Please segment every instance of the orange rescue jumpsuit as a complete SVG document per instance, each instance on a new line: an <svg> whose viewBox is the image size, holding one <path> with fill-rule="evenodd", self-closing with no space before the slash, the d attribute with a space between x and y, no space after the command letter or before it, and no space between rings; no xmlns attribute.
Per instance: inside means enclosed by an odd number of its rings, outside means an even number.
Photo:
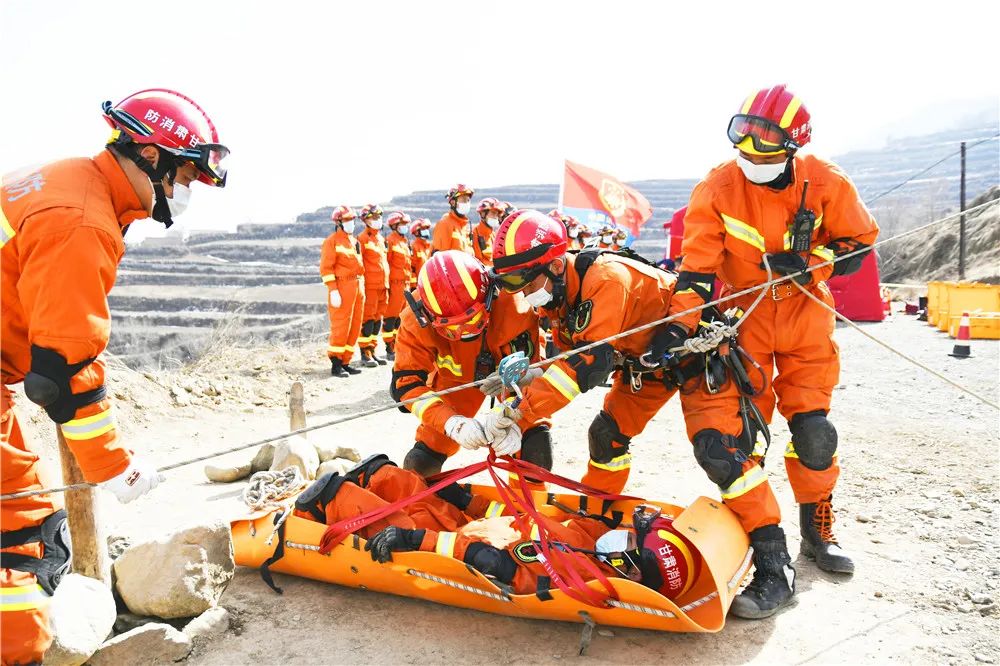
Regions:
<svg viewBox="0 0 1000 666"><path fill-rule="evenodd" d="M377 230L366 227L358 236L364 266L365 280L365 297L363 321L359 343L363 356L366 351L374 354L388 302L389 270L385 240Z"/></svg>
<svg viewBox="0 0 1000 666"><path fill-rule="evenodd" d="M481 262L488 267L492 267L494 229L481 222L474 228L472 244L474 255Z"/></svg>
<svg viewBox="0 0 1000 666"><path fill-rule="evenodd" d="M409 245L405 237L394 230L387 239L389 271L389 286L388 299L382 333L382 338L388 352L393 351L396 334L400 324L400 314L404 304L404 291L409 288L410 283L414 276L412 272L412 259Z"/></svg>
<svg viewBox="0 0 1000 666"><path fill-rule="evenodd" d="M588 269L581 285L575 266L576 256L566 255L567 265L564 275L566 286L565 303L557 310L542 309L551 320L553 338L562 350L584 345L661 318L666 314L674 289L675 277L671 274L626 258L608 255L599 256ZM641 432L649 421L677 390L666 384L661 373L646 376L639 391L634 391L623 373L617 373L612 386L605 399L603 411L590 427L590 460L582 483L616 494L624 488L631 468L630 439ZM637 359L647 351L655 329L648 329L553 363L524 390L524 397L519 407L524 420L533 421L549 417L582 393L603 382L613 368L612 351ZM608 415L615 423L608 423Z"/></svg>
<svg viewBox="0 0 1000 666"><path fill-rule="evenodd" d="M339 358L343 365L348 365L351 361L362 325L362 315L365 303L364 282L364 269L358 246L353 237L342 229L338 229L325 240L321 250L320 270L323 281L328 288L328 294L337 291L341 297L340 307L333 308L328 298L327 305L330 322L330 332L327 354L330 359Z"/></svg>
<svg viewBox="0 0 1000 666"><path fill-rule="evenodd" d="M416 286L416 279L431 253L431 246L430 242L422 238L415 238L411 247L412 265L412 275L410 283L411 288Z"/></svg>
<svg viewBox="0 0 1000 666"><path fill-rule="evenodd" d="M21 382L46 351L61 355L69 365L84 364L67 382L79 406L58 416L61 430L87 482L103 482L126 470L132 454L118 440L110 400L104 395L105 365L98 357L105 349L111 329L107 295L116 280L117 268L125 249L121 230L133 220L149 217L114 156L106 150L93 159L79 158L54 162L30 173L5 177L0 194L0 297L4 306L0 331L0 372L3 384L0 388L0 492L6 494L52 486L54 479L47 472L47 466L22 436L7 386ZM47 615L48 597L32 573L8 568L0 569L0 654L3 664L40 662L51 641ZM0 521L3 533L39 525L61 507L61 496L40 495L0 502ZM35 542L9 548L3 552L42 557L43 544Z"/></svg>
<svg viewBox="0 0 1000 666"><path fill-rule="evenodd" d="M432 253L447 250L459 250L471 253L469 234L470 226L468 218L460 216L451 209L449 212L442 216L433 229L431 246Z"/></svg>
<svg viewBox="0 0 1000 666"><path fill-rule="evenodd" d="M578 237L576 238L568 238L567 251L580 251L583 247L583 241Z"/></svg>
<svg viewBox="0 0 1000 666"><path fill-rule="evenodd" d="M834 258L835 252L825 246L835 240L871 245L879 230L848 177L837 166L813 156L795 156L793 164L793 182L782 191L748 182L733 160L716 168L694 189L685 219L681 279L710 289L715 274L724 282L723 295L766 282L766 273L760 266L763 253L781 253L789 248L789 227L800 205L804 179L810 182L805 206L817 215L808 262L812 266ZM804 295L790 282L775 285L739 329L739 343L764 369L768 384L754 401L769 424L777 398L779 412L790 421L797 414L829 411L832 391L839 378L839 352L832 338L835 316ZM705 429L714 429L726 435L738 436L742 429L736 387L731 384L715 396L702 389L682 397L689 438ZM801 464L790 442L785 452L786 469L797 503L813 503L828 498L840 473L836 455L827 470L810 470ZM777 523L777 509L751 500L745 502L739 493L753 494L750 482L722 496L749 530L766 523L763 514L776 512L766 520ZM812 272L812 281L806 288L831 307L835 304L825 282L833 272L833 265ZM671 310L679 312L706 302L697 288L678 292ZM755 292L725 304L746 309L755 297ZM690 331L697 323L699 314L693 313L680 320Z"/></svg>
<svg viewBox="0 0 1000 666"><path fill-rule="evenodd" d="M520 532L511 510L501 503L474 494L464 511L436 495L430 495L358 530L358 535L367 540L388 526L426 530L418 550L446 555L464 561L470 545L485 541L481 534L491 531L479 519L501 523L493 530L509 534L510 527L520 536L504 547L517 567L511 583L515 594L532 594L538 590L539 578L549 576L537 559L534 540L539 537L531 517L524 516L530 533ZM325 508L326 524L331 524L382 508L426 489L428 485L419 474L390 465L384 465L362 482L362 487L346 481ZM590 518L573 518L564 523L542 515L550 540L586 550L594 550L597 539L610 530L603 522ZM609 579L617 575L614 569L587 555ZM573 565L584 581L594 577L588 569ZM317 517L297 509L295 515L312 520ZM475 536L465 535L465 529L472 529Z"/></svg>
<svg viewBox="0 0 1000 666"><path fill-rule="evenodd" d="M521 296L501 293L493 303L489 321L483 336L471 341L452 341L438 334L432 326L420 327L411 309L404 310L398 335L391 391L394 400L401 401L472 382L477 379L477 360L483 352L489 355L486 368L480 370L481 378L494 371L498 362L511 353L521 351L534 362L539 360L538 327L537 315ZM453 415L474 417L486 397L476 386L447 395L429 397L410 404L408 408L420 421L415 436L416 441L440 456L450 457L458 451L459 445L444 433L445 422ZM547 427L547 420L539 419L525 422L522 431L527 437L531 428Z"/></svg>

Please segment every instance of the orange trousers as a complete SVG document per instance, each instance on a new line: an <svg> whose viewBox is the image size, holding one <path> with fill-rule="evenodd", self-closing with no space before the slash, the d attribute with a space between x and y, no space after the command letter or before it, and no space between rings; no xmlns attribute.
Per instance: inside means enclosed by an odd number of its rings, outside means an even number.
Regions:
<svg viewBox="0 0 1000 666"><path fill-rule="evenodd" d="M388 290L380 286L374 286L370 287L366 285L365 290L365 297L362 335L359 341L359 345L362 350L374 350L376 346L388 303Z"/></svg>
<svg viewBox="0 0 1000 666"><path fill-rule="evenodd" d="M0 570L0 661L5 666L16 664L40 663L52 640L48 622L49 597L38 584L34 574L7 568ZM51 478L37 454L33 452L24 440L14 413L12 397L6 386L1 386L0 392L0 495L53 486ZM20 499L0 501L0 529L5 532L38 525L47 517L62 507L61 502L49 495L37 495ZM36 542L5 549L4 552L25 554L34 557L43 557L43 545Z"/></svg>
<svg viewBox="0 0 1000 666"><path fill-rule="evenodd" d="M355 346L358 340L362 324L362 314L365 303L362 279L340 278L335 282L328 283L331 292L334 287L339 290L342 301L338 308L331 307L328 299L327 304L330 323L330 333L327 353L329 358L339 358L345 366L349 364L353 356Z"/></svg>
<svg viewBox="0 0 1000 666"><path fill-rule="evenodd" d="M634 392L622 373L618 371L604 402L604 411L613 417L622 435L631 438L641 433L647 424L676 393L676 389L666 387L660 375L648 375L639 391ZM624 489L630 473L632 456L625 445L614 442L614 454L610 461L600 462L594 460L592 451L587 470L582 479L583 483L607 492L618 494Z"/></svg>
<svg viewBox="0 0 1000 666"><path fill-rule="evenodd" d="M382 328L382 338L387 347L391 346L395 341L398 324L395 320L400 316L405 301L404 294L409 285L407 281L390 281L386 307L384 316L385 322Z"/></svg>
<svg viewBox="0 0 1000 666"><path fill-rule="evenodd" d="M763 368L765 386L754 401L767 423L771 422L775 405L787 421L796 414L830 409L832 392L839 378L839 350L832 337L835 321L833 314L796 290L795 295L778 301L766 296L739 328L739 343ZM739 394L735 386L731 384L713 396L702 388L682 397L689 438L707 427L730 435L739 435L743 428L739 412ZM798 503L813 503L827 498L832 492L840 473L836 455L832 465L824 470L811 470L801 465L790 442L784 451L786 472ZM826 283L811 287L812 293L832 307L834 302ZM745 310L753 301L753 294L736 299L734 303ZM757 386L761 383L760 373L749 367L748 372Z"/></svg>

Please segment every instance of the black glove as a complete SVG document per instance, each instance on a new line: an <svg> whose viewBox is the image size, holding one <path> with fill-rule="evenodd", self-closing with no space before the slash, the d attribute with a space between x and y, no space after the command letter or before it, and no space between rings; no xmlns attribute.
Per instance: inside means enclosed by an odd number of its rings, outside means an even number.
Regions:
<svg viewBox="0 0 1000 666"><path fill-rule="evenodd" d="M670 349L681 346L685 340L689 337L687 330L682 326L675 323L671 323L664 329L658 330L654 335L650 346L649 355L653 362L663 363Z"/></svg>
<svg viewBox="0 0 1000 666"><path fill-rule="evenodd" d="M366 542L365 550L370 551L372 560L377 562L384 563L392 560L392 552L412 551L418 549L425 535L426 530L422 529L413 530L390 525L373 536Z"/></svg>
<svg viewBox="0 0 1000 666"><path fill-rule="evenodd" d="M782 276L794 274L806 270L807 266L806 260L800 255L792 252L782 252L784 253L772 254L767 255L769 264L773 272ZM810 273L795 276L794 281L802 285L810 284L812 277ZM759 268L765 268L762 261Z"/></svg>
<svg viewBox="0 0 1000 666"><path fill-rule="evenodd" d="M434 493L442 499L463 511L466 509L472 500L472 495L470 491L456 483L453 483Z"/></svg>

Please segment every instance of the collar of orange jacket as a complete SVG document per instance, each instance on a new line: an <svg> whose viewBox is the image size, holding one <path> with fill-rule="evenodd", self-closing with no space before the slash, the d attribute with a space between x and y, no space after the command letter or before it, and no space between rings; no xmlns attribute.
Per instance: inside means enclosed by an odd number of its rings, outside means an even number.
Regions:
<svg viewBox="0 0 1000 666"><path fill-rule="evenodd" d="M113 207L120 226L124 228L134 221L141 219L148 218L149 214L142 205L135 191L117 160L110 150L105 150L94 157L93 161L108 183Z"/></svg>

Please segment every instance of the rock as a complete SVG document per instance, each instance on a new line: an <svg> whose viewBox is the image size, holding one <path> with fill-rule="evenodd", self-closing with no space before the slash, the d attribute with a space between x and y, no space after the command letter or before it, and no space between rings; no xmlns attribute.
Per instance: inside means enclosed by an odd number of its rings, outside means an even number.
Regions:
<svg viewBox="0 0 1000 666"><path fill-rule="evenodd" d="M331 472L343 475L348 471L354 467L355 463L348 460L336 458L321 463L316 473L316 477L319 478Z"/></svg>
<svg viewBox="0 0 1000 666"><path fill-rule="evenodd" d="M132 546L115 561L113 567L116 578L116 589L131 612L141 615L153 615L165 619L196 616L216 605L233 575L235 567L229 525L221 522L208 525L198 526L168 535L153 541Z"/></svg>
<svg viewBox="0 0 1000 666"><path fill-rule="evenodd" d="M142 374L145 378L151 381L156 381L156 377L152 372L148 371L143 371Z"/></svg>
<svg viewBox="0 0 1000 666"><path fill-rule="evenodd" d="M50 626L53 634L53 641L45 656L44 663L48 666L78 666L91 658L111 632L115 622L116 606L111 590L99 581L73 572L63 577L49 605Z"/></svg>
<svg viewBox="0 0 1000 666"><path fill-rule="evenodd" d="M142 616L127 612L118 614L114 624L114 630L116 634L121 634L150 623L160 622L160 618L148 616Z"/></svg>
<svg viewBox="0 0 1000 666"><path fill-rule="evenodd" d="M970 563L966 559L962 558L958 558L954 564L955 569L959 571L965 571L969 569Z"/></svg>
<svg viewBox="0 0 1000 666"><path fill-rule="evenodd" d="M118 558L131 544L129 538L122 536L110 535L107 539L108 556L113 560Z"/></svg>
<svg viewBox="0 0 1000 666"><path fill-rule="evenodd" d="M616 634L612 631L607 629L598 629L597 634L603 637L613 638Z"/></svg>
<svg viewBox="0 0 1000 666"><path fill-rule="evenodd" d="M210 481L222 483L228 483L240 480L251 475L252 463L247 463L243 465L232 467L223 467L212 465L206 465L204 469L205 475Z"/></svg>
<svg viewBox="0 0 1000 666"><path fill-rule="evenodd" d="M189 395L185 392L181 391L174 395L174 401L177 406L187 406L191 404L191 399Z"/></svg>
<svg viewBox="0 0 1000 666"><path fill-rule="evenodd" d="M355 463L360 462L362 458L359 452L354 447L342 447L344 446L329 447L322 445L316 445L316 449L321 463L326 462L335 458L341 458L349 460Z"/></svg>
<svg viewBox="0 0 1000 666"><path fill-rule="evenodd" d="M139 664L168 663L183 659L190 653L192 646L191 639L170 625L159 623L149 623L108 640L90 659L89 664L93 666L119 666L123 664Z"/></svg>
<svg viewBox="0 0 1000 666"><path fill-rule="evenodd" d="M861 523L868 523L872 522L872 518L865 514L856 514L856 520Z"/></svg>
<svg viewBox="0 0 1000 666"><path fill-rule="evenodd" d="M979 653L975 653L974 657L977 662L991 664L996 663L993 657Z"/></svg>
<svg viewBox="0 0 1000 666"><path fill-rule="evenodd" d="M224 634L230 627L230 615L227 609L220 607L216 607L207 610L184 626L182 632L192 640L212 638Z"/></svg>
<svg viewBox="0 0 1000 666"><path fill-rule="evenodd" d="M300 435L289 437L281 442L275 447L274 456L270 469L274 471L280 471L292 466L298 467L302 473L303 478L309 480L315 479L317 470L319 466L319 457L315 447L304 437Z"/></svg>
<svg viewBox="0 0 1000 666"><path fill-rule="evenodd" d="M969 599L973 604L982 605L993 603L993 599L987 595L982 593L975 593L969 595Z"/></svg>
<svg viewBox="0 0 1000 666"><path fill-rule="evenodd" d="M275 446L272 442L261 446L251 463L251 473L269 470L273 461Z"/></svg>
<svg viewBox="0 0 1000 666"><path fill-rule="evenodd" d="M957 542L962 545L972 545L978 543L975 539L967 535L963 534L958 536Z"/></svg>
<svg viewBox="0 0 1000 666"><path fill-rule="evenodd" d="M874 597L878 598L882 598L883 597L883 593L880 591L875 591L874 593Z"/></svg>
<svg viewBox="0 0 1000 666"><path fill-rule="evenodd" d="M956 487L951 490L952 494L959 497L965 497L965 493L961 489Z"/></svg>
<svg viewBox="0 0 1000 666"><path fill-rule="evenodd" d="M987 616L993 614L996 610L996 606L993 602L979 607L978 610L982 616Z"/></svg>

